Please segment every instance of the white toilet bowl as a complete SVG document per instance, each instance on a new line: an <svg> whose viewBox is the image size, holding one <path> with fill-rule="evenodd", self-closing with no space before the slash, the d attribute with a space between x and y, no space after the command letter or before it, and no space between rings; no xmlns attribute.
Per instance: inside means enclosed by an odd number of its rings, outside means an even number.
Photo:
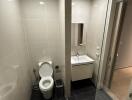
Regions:
<svg viewBox="0 0 132 100"><path fill-rule="evenodd" d="M44 98L46 99L50 99L52 96L53 89L54 83L54 81L52 77L53 73L52 62L50 61L48 62L44 62L41 64L39 64L39 68L40 66L39 70L39 74L41 78L40 82L39 83L39 87L42 93Z"/></svg>
<svg viewBox="0 0 132 100"><path fill-rule="evenodd" d="M50 99L52 97L52 93L54 82L52 78L53 77L44 77L40 80L39 85L39 87L41 91L42 92L45 99Z"/></svg>

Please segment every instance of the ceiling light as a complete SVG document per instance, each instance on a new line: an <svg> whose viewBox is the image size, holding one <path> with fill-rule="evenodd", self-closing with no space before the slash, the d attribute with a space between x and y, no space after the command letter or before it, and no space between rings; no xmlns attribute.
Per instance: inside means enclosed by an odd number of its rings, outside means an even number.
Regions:
<svg viewBox="0 0 132 100"><path fill-rule="evenodd" d="M76 5L74 4L76 3L72 2L72 6Z"/></svg>
<svg viewBox="0 0 132 100"><path fill-rule="evenodd" d="M44 5L45 3L42 1L40 1L40 5Z"/></svg>
<svg viewBox="0 0 132 100"><path fill-rule="evenodd" d="M8 0L10 2L14 0Z"/></svg>

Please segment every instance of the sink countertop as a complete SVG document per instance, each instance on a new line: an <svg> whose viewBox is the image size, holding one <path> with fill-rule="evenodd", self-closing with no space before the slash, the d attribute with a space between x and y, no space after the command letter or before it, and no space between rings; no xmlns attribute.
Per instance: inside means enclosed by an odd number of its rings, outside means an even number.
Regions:
<svg viewBox="0 0 132 100"><path fill-rule="evenodd" d="M86 55L81 55L77 56L71 56L71 64L74 65L88 64L94 63L94 60Z"/></svg>

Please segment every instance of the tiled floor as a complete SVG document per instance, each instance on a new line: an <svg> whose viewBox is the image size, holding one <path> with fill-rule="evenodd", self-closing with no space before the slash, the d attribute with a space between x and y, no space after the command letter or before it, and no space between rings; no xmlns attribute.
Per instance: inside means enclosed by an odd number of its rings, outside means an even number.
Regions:
<svg viewBox="0 0 132 100"><path fill-rule="evenodd" d="M90 81L92 80L81 80L83 81L73 82L72 84L71 97L67 100L113 100L102 90L96 90L96 88L92 82ZM40 96L40 91L38 91L36 92L35 90L35 95L32 95L32 99L30 100L46 100L44 99L43 98L41 94ZM51 100L66 100L64 97L60 98L53 96L55 97Z"/></svg>
<svg viewBox="0 0 132 100"><path fill-rule="evenodd" d="M132 78L132 67L128 67L130 68L127 68L115 70L112 82L111 90L119 99L120 100L125 100L126 98L128 93L128 89Z"/></svg>
<svg viewBox="0 0 132 100"><path fill-rule="evenodd" d="M72 95L70 99L68 100L113 100L102 90L97 90L93 83L92 84L91 80L82 80L84 81L80 81L72 83Z"/></svg>
<svg viewBox="0 0 132 100"><path fill-rule="evenodd" d="M89 80L83 80L81 81L73 82L72 85L72 94L71 92L72 95L70 100L95 100L96 88L93 83Z"/></svg>
<svg viewBox="0 0 132 100"><path fill-rule="evenodd" d="M112 100L112 98L107 95L105 91L101 89L102 90L96 90L96 93L95 100Z"/></svg>

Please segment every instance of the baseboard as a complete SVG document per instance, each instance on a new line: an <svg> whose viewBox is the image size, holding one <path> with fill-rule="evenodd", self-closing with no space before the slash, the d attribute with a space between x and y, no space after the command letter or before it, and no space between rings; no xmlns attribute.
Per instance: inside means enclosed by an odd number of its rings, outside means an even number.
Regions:
<svg viewBox="0 0 132 100"><path fill-rule="evenodd" d="M123 65L122 67L121 67L116 68L115 66L115 70L128 68L131 67L132 67L132 66L126 66L124 67Z"/></svg>
<svg viewBox="0 0 132 100"><path fill-rule="evenodd" d="M113 99L111 100L119 100L119 98L113 93L111 92L113 91L109 91L111 90L106 87L103 87L104 91Z"/></svg>

